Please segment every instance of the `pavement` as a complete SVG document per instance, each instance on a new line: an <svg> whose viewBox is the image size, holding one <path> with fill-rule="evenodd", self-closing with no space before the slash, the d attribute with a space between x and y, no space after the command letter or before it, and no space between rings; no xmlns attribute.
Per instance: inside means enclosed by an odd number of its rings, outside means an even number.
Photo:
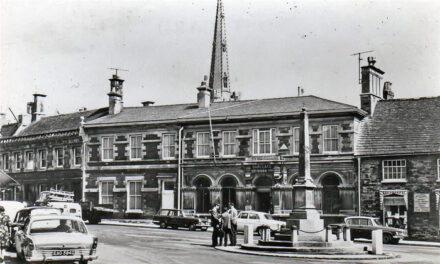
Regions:
<svg viewBox="0 0 440 264"><path fill-rule="evenodd" d="M102 225L106 225L129 226L134 227L153 228L159 228L159 226L153 223L151 219L103 219L100 224ZM407 240L400 240L399 245L423 246L428 247L440 247L440 242L421 241ZM355 242L367 243L371 243L371 240L365 239L355 239ZM208 231L212 231L212 228L208 228Z"/></svg>

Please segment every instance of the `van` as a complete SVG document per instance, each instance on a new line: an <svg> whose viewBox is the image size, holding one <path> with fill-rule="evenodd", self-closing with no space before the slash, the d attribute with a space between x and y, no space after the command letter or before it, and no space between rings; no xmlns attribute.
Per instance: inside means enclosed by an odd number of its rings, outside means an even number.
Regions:
<svg viewBox="0 0 440 264"><path fill-rule="evenodd" d="M47 205L51 207L58 208L60 208L62 212L62 215L70 215L75 216L81 219L82 219L82 214L81 205L77 203L67 202L49 202Z"/></svg>

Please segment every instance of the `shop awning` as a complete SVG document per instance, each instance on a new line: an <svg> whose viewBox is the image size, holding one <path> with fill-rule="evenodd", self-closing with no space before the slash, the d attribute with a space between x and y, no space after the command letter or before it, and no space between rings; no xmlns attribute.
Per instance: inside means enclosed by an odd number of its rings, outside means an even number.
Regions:
<svg viewBox="0 0 440 264"><path fill-rule="evenodd" d="M0 170L0 188L15 186L19 185L19 183L6 173L4 171Z"/></svg>
<svg viewBox="0 0 440 264"><path fill-rule="evenodd" d="M391 197L384 197L384 205L387 206L406 206L406 203L404 197L400 196L395 196Z"/></svg>

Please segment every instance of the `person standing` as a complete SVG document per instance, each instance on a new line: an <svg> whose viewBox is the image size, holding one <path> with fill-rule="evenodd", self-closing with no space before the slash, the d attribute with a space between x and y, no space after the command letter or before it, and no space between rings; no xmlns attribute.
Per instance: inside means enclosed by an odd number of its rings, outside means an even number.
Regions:
<svg viewBox="0 0 440 264"><path fill-rule="evenodd" d="M224 235L224 246L226 247L228 243L228 238L229 236L230 245L233 245L233 240L231 226L231 217L229 212L228 207L224 206L224 211L222 215L222 219Z"/></svg>
<svg viewBox="0 0 440 264"><path fill-rule="evenodd" d="M8 246L9 240L9 236L10 236L8 228L9 220L9 216L5 214L5 210L3 206L0 206L0 264L4 264L4 249Z"/></svg>
<svg viewBox="0 0 440 264"><path fill-rule="evenodd" d="M229 205L229 211L231 219L231 225L232 241L232 245L235 246L236 246L237 232L237 223L238 213L234 206L234 203L230 202Z"/></svg>
<svg viewBox="0 0 440 264"><path fill-rule="evenodd" d="M216 247L218 245L218 241L220 226L220 225L219 205L215 204L213 208L212 208L210 212L211 216L211 226L213 227L212 238L212 247Z"/></svg>

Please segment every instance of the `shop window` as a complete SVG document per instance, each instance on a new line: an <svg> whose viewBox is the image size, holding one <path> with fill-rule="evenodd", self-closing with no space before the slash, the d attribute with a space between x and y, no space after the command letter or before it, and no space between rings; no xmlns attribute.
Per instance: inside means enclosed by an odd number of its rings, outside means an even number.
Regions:
<svg viewBox="0 0 440 264"><path fill-rule="evenodd" d="M47 154L46 150L40 150L38 156L39 154L39 162L40 166L38 167L42 168L46 168L47 166Z"/></svg>
<svg viewBox="0 0 440 264"><path fill-rule="evenodd" d="M209 132L198 132L197 135L197 157L209 157L210 150L209 141L210 143L209 136Z"/></svg>
<svg viewBox="0 0 440 264"><path fill-rule="evenodd" d="M127 196L128 194L128 210L141 210L142 208L142 197L141 193L142 185L142 181L130 181L129 180L128 185L129 186Z"/></svg>
<svg viewBox="0 0 440 264"><path fill-rule="evenodd" d="M224 131L223 134L223 156L234 156L235 154L235 148L236 142L235 144L236 132L234 131Z"/></svg>
<svg viewBox="0 0 440 264"><path fill-rule="evenodd" d="M382 162L383 180L386 181L405 181L406 179L406 160L385 160Z"/></svg>
<svg viewBox="0 0 440 264"><path fill-rule="evenodd" d="M141 146L142 136L140 135L134 135L130 136L130 159L133 160L140 160L142 156L142 150Z"/></svg>
<svg viewBox="0 0 440 264"><path fill-rule="evenodd" d="M74 165L76 166L80 166L82 162L81 151L81 147L79 146L73 148L74 160Z"/></svg>
<svg viewBox="0 0 440 264"><path fill-rule="evenodd" d="M57 148L56 150L55 148L56 154L56 161L57 163L56 162L57 167L63 167L64 165L64 149L62 148Z"/></svg>
<svg viewBox="0 0 440 264"><path fill-rule="evenodd" d="M112 181L103 181L101 182L100 183L100 204L113 204L113 190L114 182Z"/></svg>
<svg viewBox="0 0 440 264"><path fill-rule="evenodd" d="M275 130L276 129L273 128L269 129L254 129L253 132L253 154L256 155L270 155L275 153L276 144L275 139Z"/></svg>
<svg viewBox="0 0 440 264"><path fill-rule="evenodd" d="M104 161L108 161L113 160L113 148L114 138L112 137L102 137L102 158Z"/></svg>
<svg viewBox="0 0 440 264"><path fill-rule="evenodd" d="M9 154L3 154L2 157L2 166L3 170L9 170Z"/></svg>
<svg viewBox="0 0 440 264"><path fill-rule="evenodd" d="M323 126L323 135L324 147L323 151L326 152L337 152L338 150L338 135L337 131L338 127L337 125L326 125L328 126Z"/></svg>
<svg viewBox="0 0 440 264"><path fill-rule="evenodd" d="M175 135L173 134L164 134L162 138L162 155L164 159L171 159L175 158Z"/></svg>

